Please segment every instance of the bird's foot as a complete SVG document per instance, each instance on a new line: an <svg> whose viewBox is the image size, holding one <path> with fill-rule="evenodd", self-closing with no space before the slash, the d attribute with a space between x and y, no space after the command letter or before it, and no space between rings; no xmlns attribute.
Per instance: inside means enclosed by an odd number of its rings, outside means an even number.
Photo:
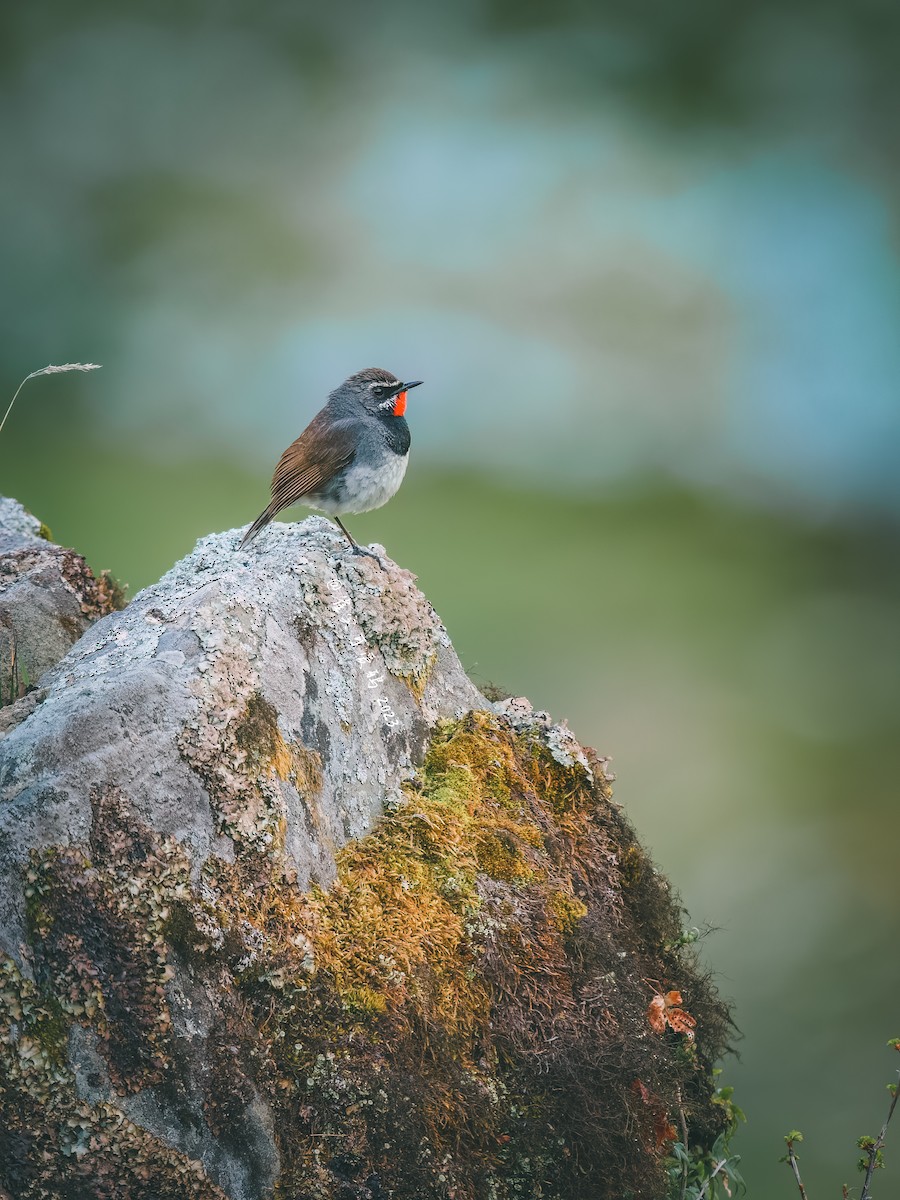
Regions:
<svg viewBox="0 0 900 1200"><path fill-rule="evenodd" d="M352 552L356 555L360 555L374 559L382 570L387 571L386 566L382 559L374 552L355 543L352 545Z"/></svg>

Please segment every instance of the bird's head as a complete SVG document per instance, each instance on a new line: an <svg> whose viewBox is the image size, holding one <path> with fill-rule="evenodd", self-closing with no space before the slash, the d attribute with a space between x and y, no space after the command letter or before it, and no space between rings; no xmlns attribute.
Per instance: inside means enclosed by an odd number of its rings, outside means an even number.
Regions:
<svg viewBox="0 0 900 1200"><path fill-rule="evenodd" d="M407 391L420 385L422 381L403 382L388 371L378 368L368 368L351 376L332 394L332 398L348 398L360 403L371 413L382 416L403 416L406 410Z"/></svg>

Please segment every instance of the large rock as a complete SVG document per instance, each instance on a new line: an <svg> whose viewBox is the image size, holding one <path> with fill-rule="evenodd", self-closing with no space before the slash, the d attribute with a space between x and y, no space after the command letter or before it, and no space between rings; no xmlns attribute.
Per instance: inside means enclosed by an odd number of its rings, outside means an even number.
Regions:
<svg viewBox="0 0 900 1200"><path fill-rule="evenodd" d="M235 842L260 854L280 847L300 886L334 877L334 853L348 838L362 836L422 756L434 721L484 702L461 668L445 630L407 572L346 553L344 540L325 519L311 518L301 525L275 525L249 553L236 551L237 531L207 537L157 584L141 592L127 608L98 622L41 683L45 698L34 713L0 742L0 781L5 839L0 851L0 945L16 954L24 911L14 869L33 849L52 844L86 845L91 832L91 790L112 785L124 791L139 818L158 833L173 835L199 866L211 852L233 858Z"/></svg>
<svg viewBox="0 0 900 1200"><path fill-rule="evenodd" d="M0 708L16 700L68 651L94 620L121 606L121 593L107 573L96 578L78 553L50 542L48 529L14 500L0 497ZM0 717L0 731L6 725L5 714Z"/></svg>
<svg viewBox="0 0 900 1200"><path fill-rule="evenodd" d="M712 1098L710 1063L722 1049L727 1013L680 947L680 912L611 798L604 763L522 700L491 707L467 679L440 622L408 573L352 554L328 522L314 517L297 526L274 525L246 552L236 531L208 537L157 584L93 626L43 679L40 698L0 740L0 1123L0 1196L259 1199L274 1194L300 1200L405 1198L658 1196L672 1121L684 1119L701 1149L710 1148L724 1121ZM648 1020L648 1004L676 987L697 1024Z"/></svg>
<svg viewBox="0 0 900 1200"><path fill-rule="evenodd" d="M322 518L301 525L275 525L250 552L237 552L235 531L207 538L157 584L93 627L42 682L43 701L0 744L0 943L28 977L33 966L23 867L48 847L87 849L95 863L111 822L123 844L140 829L143 869L157 845L175 846L185 888L212 854L224 861L278 857L283 874L297 890L334 878L336 849L367 831L422 757L435 720L483 703L451 649L447 634L407 572L347 553L344 539ZM115 1083L127 1093L119 1107L166 1139L204 1157L214 1178L236 1196L262 1194L274 1170L274 1153L258 1101L246 1108L240 1151L220 1149L207 1134L181 1129L123 1065ZM196 996L181 1003L191 1014L174 1035L208 1038L209 1003ZM91 1037L76 1028L70 1053L76 1068L90 1061ZM52 576L45 587L54 604L59 600ZM157 887L156 870L141 885ZM28 542L15 552L32 553Z"/></svg>

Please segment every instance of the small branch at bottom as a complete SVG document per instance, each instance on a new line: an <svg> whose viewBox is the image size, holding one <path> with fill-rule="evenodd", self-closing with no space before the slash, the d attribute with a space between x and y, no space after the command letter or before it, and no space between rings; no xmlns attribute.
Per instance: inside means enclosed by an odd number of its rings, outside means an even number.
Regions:
<svg viewBox="0 0 900 1200"><path fill-rule="evenodd" d="M877 1138L865 1147L868 1163L865 1177L860 1196L860 1200L871 1200L870 1186L875 1169L880 1165L880 1154L885 1142L887 1131L895 1110L900 1092L900 1087L893 1085L892 1100L885 1121ZM897 1079L900 1080L900 1072ZM866 1139L867 1144L870 1139Z"/></svg>
<svg viewBox="0 0 900 1200"><path fill-rule="evenodd" d="M794 1145L795 1141L802 1140L802 1136L795 1131L793 1135L789 1135L784 1138L787 1146L787 1152L786 1159L794 1175L802 1200L809 1200L800 1173L798 1159L794 1149Z"/></svg>

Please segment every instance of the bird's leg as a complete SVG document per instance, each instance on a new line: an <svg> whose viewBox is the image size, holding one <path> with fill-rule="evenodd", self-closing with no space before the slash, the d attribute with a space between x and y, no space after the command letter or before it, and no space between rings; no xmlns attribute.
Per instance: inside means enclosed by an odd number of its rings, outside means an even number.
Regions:
<svg viewBox="0 0 900 1200"><path fill-rule="evenodd" d="M355 554L367 556L375 560L383 570L385 569L384 564L377 554L360 546L355 540L340 520L337 515L333 515L333 519L337 524L348 540Z"/></svg>
<svg viewBox="0 0 900 1200"><path fill-rule="evenodd" d="M333 515L332 518L341 530L349 542L354 551L359 551L361 548L350 533L346 528L337 515Z"/></svg>

